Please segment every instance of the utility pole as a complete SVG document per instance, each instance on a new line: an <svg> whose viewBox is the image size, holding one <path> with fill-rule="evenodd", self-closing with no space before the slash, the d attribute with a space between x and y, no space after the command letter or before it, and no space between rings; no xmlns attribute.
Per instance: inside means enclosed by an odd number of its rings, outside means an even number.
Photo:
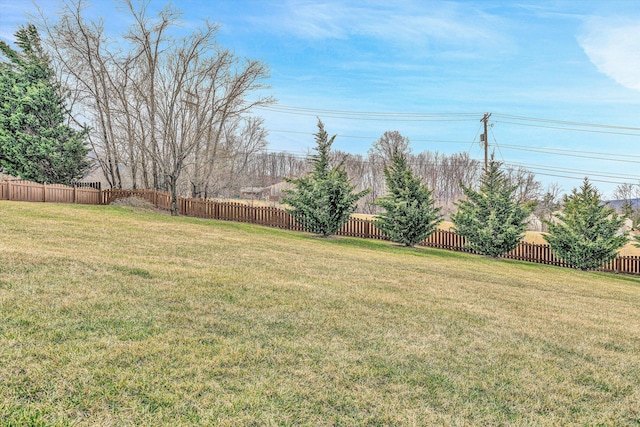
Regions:
<svg viewBox="0 0 640 427"><path fill-rule="evenodd" d="M480 121L483 122L484 126L484 132L481 136L481 142L484 142L484 165L485 173L488 169L488 135L487 130L488 124L488 120L491 115L491 113L485 113L483 117Z"/></svg>

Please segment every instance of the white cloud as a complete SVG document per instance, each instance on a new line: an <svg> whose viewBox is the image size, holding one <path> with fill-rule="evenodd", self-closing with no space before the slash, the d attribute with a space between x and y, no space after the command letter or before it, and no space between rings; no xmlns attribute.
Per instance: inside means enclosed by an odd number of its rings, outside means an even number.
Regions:
<svg viewBox="0 0 640 427"><path fill-rule="evenodd" d="M577 39L590 60L600 72L606 75L621 85L631 89L640 90L640 18L635 20L625 19L615 19L591 18L586 22L584 35Z"/></svg>
<svg viewBox="0 0 640 427"><path fill-rule="evenodd" d="M303 39L346 39L352 37L368 37L387 42L415 45L437 43L452 46L483 46L491 48L510 47L510 42L499 32L494 29L505 26L502 18L485 13L466 4L450 3L412 2L370 2L363 6L359 3L331 0L322 2L305 0L291 0L274 10L272 14L257 19L272 30L284 32Z"/></svg>

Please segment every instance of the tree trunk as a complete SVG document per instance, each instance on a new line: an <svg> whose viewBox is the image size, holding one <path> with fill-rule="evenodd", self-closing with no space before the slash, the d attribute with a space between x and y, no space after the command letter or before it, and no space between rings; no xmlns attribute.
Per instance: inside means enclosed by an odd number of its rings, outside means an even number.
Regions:
<svg viewBox="0 0 640 427"><path fill-rule="evenodd" d="M171 197L170 210L171 216L177 216L180 214L178 206L177 193L177 178L174 176L170 176L168 180L169 187Z"/></svg>

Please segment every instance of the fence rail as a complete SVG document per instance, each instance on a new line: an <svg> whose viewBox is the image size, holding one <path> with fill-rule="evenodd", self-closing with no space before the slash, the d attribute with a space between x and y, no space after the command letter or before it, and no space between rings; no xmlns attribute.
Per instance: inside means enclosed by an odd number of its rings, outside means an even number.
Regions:
<svg viewBox="0 0 640 427"><path fill-rule="evenodd" d="M120 198L139 197L162 209L169 209L171 201L170 193L156 190L130 190L114 189L100 190L88 187L70 187L55 184L39 184L26 181L0 181L0 200L107 205ZM218 202L209 200L178 197L178 211L185 216L250 223L302 232L304 228L294 220L293 216L284 210L273 207L257 207L237 202ZM516 249L501 256L505 258L557 266L568 267L566 263L554 255L548 245L521 242ZM352 217L337 234L343 236L383 240L390 239L377 228L372 220ZM458 251L470 252L463 237L451 231L438 230L419 245L430 247ZM599 269L605 271L633 274L640 274L640 256L619 256Z"/></svg>

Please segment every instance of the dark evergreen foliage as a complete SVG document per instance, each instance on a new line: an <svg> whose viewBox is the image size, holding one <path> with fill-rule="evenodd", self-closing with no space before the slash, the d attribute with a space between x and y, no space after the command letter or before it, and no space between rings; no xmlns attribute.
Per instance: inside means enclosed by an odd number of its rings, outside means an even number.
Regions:
<svg viewBox="0 0 640 427"><path fill-rule="evenodd" d="M613 209L602 203L600 195L595 187L594 188L586 177L580 189L574 188L571 194L564 197L563 210L554 216L556 220L547 222L550 234L544 236L555 255L573 267L585 270L599 268L605 263L616 257L618 249L625 245L628 238L626 234L618 232L625 221Z"/></svg>
<svg viewBox="0 0 640 427"><path fill-rule="evenodd" d="M330 164L330 150L336 136L329 138L322 121L318 120L318 131L315 136L317 146L315 147L316 153L310 158L314 167L313 171L303 178L286 180L295 185L295 189L286 191L287 197L282 201L291 207L288 211L293 214L296 220L308 231L326 237L334 234L341 229L355 210L357 201L368 193L368 189L354 194L355 186L351 185L346 172L340 164L332 168Z"/></svg>
<svg viewBox="0 0 640 427"><path fill-rule="evenodd" d="M409 166L405 155L396 149L391 160L392 164L384 169L388 193L375 201L376 205L382 207L385 211L379 215L375 222L376 227L390 236L391 240L411 247L427 238L436 230L437 226L442 220L440 213L440 208L436 208L432 193L427 186L423 185L419 177L415 176L412 170Z"/></svg>
<svg viewBox="0 0 640 427"><path fill-rule="evenodd" d="M35 26L31 24L16 31L16 45L20 48L19 52L12 49L7 43L0 41L0 49L6 60L0 63L0 169L8 173L31 181L69 184L82 177L90 166L87 157L88 149L85 144L86 129L79 131L68 126L69 111L66 106L64 92L60 83L56 81L55 75L48 58L42 49L40 37Z"/></svg>
<svg viewBox="0 0 640 427"><path fill-rule="evenodd" d="M456 231L466 239L469 248L481 254L493 257L497 257L516 248L524 235L527 223L527 218L533 210L534 204L520 202L516 196L517 185L509 185L508 180L501 168L501 163L491 159L481 179L480 188L476 191L468 187L462 186L466 198L457 204L458 210L451 218L455 225Z"/></svg>

